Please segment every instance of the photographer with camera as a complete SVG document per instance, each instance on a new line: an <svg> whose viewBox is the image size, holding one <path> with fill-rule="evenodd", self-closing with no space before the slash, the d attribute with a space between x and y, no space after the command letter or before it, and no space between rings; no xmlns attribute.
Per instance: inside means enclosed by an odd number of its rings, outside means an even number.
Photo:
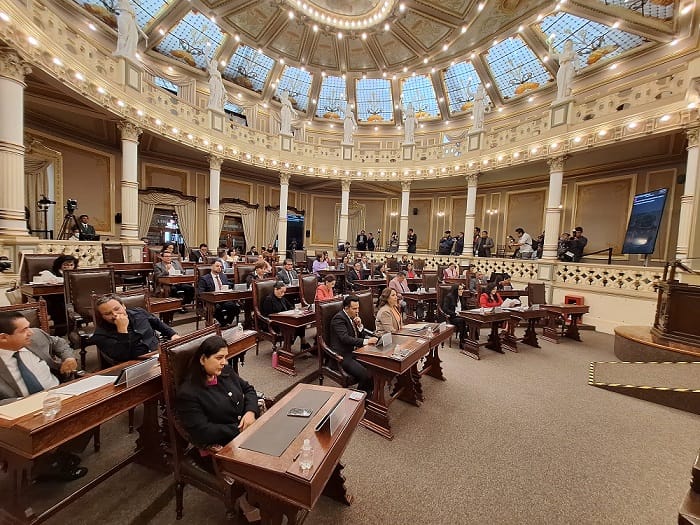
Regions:
<svg viewBox="0 0 700 525"><path fill-rule="evenodd" d="M583 255L583 250L587 244L588 240L583 234L583 227L578 226L572 231L572 236L569 241L569 249L573 256L573 262L579 262Z"/></svg>

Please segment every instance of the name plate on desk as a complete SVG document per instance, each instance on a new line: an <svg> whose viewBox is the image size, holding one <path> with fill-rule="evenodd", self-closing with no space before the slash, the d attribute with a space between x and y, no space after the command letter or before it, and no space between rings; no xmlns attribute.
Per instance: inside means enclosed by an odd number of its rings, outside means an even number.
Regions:
<svg viewBox="0 0 700 525"><path fill-rule="evenodd" d="M159 364L157 355L156 355L141 363L135 364L124 368L117 377L114 383L115 386L125 384L129 387L142 382L148 378L153 368Z"/></svg>

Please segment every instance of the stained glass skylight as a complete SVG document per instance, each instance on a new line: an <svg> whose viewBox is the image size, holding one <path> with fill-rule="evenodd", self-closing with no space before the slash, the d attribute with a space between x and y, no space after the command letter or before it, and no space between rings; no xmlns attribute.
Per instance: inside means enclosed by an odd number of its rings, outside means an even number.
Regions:
<svg viewBox="0 0 700 525"><path fill-rule="evenodd" d="M358 121L371 122L389 122L393 121L393 101L391 91L391 80L380 78L367 78L365 79L356 79L355 94L357 105L357 115Z"/></svg>
<svg viewBox="0 0 700 525"><path fill-rule="evenodd" d="M177 25L168 32L156 48L156 50L164 54L169 55L194 67L205 69L209 60L223 40L223 33L216 24L202 14L191 10Z"/></svg>
<svg viewBox="0 0 700 525"><path fill-rule="evenodd" d="M245 45L240 45L222 73L223 77L247 89L260 93L262 91L269 74L274 65L274 60L255 49Z"/></svg>
<svg viewBox="0 0 700 525"><path fill-rule="evenodd" d="M290 66L286 66L280 79L278 84L277 93L278 98L281 91L287 91L291 100L297 109L304 111L308 109L309 94L312 82L312 76L308 71Z"/></svg>
<svg viewBox="0 0 700 525"><path fill-rule="evenodd" d="M511 37L492 46L487 53L486 60L498 89L504 98L510 98L523 94L540 87L552 79L550 75L533 52L520 37Z"/></svg>
<svg viewBox="0 0 700 525"><path fill-rule="evenodd" d="M655 1L651 0L599 0L602 4L616 6L635 11L645 16L667 20L672 20L674 11L674 1L666 2L662 0Z"/></svg>
<svg viewBox="0 0 700 525"><path fill-rule="evenodd" d="M401 100L405 106L412 102L417 118L426 118L439 117L440 113L433 84L428 76L424 75L417 75L401 79Z"/></svg>
<svg viewBox="0 0 700 525"><path fill-rule="evenodd" d="M346 82L342 77L328 76L323 79L319 95L316 116L326 118L339 119L341 113L345 108L345 101L347 100L346 91Z"/></svg>
<svg viewBox="0 0 700 525"><path fill-rule="evenodd" d="M77 3L109 25L116 28L116 9L118 4L118 0L75 0ZM174 0L132 0L132 5L136 14L137 24L143 28L158 15L162 8Z"/></svg>
<svg viewBox="0 0 700 525"><path fill-rule="evenodd" d="M471 110L473 98L477 88L481 81L476 72L471 62L460 62L449 67L442 72L448 99L448 105L450 113L454 114ZM487 96L487 101L491 100Z"/></svg>
<svg viewBox="0 0 700 525"><path fill-rule="evenodd" d="M577 67L582 68L595 63L604 58L608 59L630 49L641 45L647 41L643 37L633 34L567 13L561 13L545 17L541 22L539 26L545 38L552 41L552 45L558 53L562 52L566 40L571 39L578 58Z"/></svg>

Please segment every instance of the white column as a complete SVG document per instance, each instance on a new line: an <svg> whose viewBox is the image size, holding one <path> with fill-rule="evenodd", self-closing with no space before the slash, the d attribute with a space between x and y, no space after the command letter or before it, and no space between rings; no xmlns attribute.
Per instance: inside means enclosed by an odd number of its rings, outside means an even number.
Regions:
<svg viewBox="0 0 700 525"><path fill-rule="evenodd" d="M341 180L341 187L342 191L341 198L341 207L338 237L338 244L343 244L348 241L349 213L349 196L351 181L347 180Z"/></svg>
<svg viewBox="0 0 700 525"><path fill-rule="evenodd" d="M286 256L287 250L287 220L288 198L290 174L286 173L280 173L280 204L278 224L278 252L282 260Z"/></svg>
<svg viewBox="0 0 700 525"><path fill-rule="evenodd" d="M401 209L399 229L399 251L407 251L407 238L409 225L408 222L409 202L411 181L403 181L401 184L402 191L401 204Z"/></svg>
<svg viewBox="0 0 700 525"><path fill-rule="evenodd" d="M23 100L25 86L24 77L31 72L30 68L13 49L0 49L0 236L28 236L25 218L25 186L24 163L25 150L23 133L24 129ZM35 203L26 203L31 207Z"/></svg>
<svg viewBox="0 0 700 525"><path fill-rule="evenodd" d="M469 256L473 256L473 248L472 241L474 236L476 205L476 200L478 180L478 174L471 174L466 176L467 184L467 196L465 216L464 236L465 244L465 249L463 253L467 253Z"/></svg>
<svg viewBox="0 0 700 525"><path fill-rule="evenodd" d="M122 215L121 238L138 239L138 141L143 129L128 121L122 121L117 125L121 133L122 157L121 194L121 211Z"/></svg>
<svg viewBox="0 0 700 525"><path fill-rule="evenodd" d="M693 128L686 131L688 140L687 153L687 162L684 188L684 192L681 198L681 203L679 221L679 227L676 254L676 259L683 260L688 259L690 255L691 236L693 232L693 226L697 227L698 223L698 210L696 207L696 195L698 179L700 170L700 153L699 148L700 128Z"/></svg>
<svg viewBox="0 0 700 525"><path fill-rule="evenodd" d="M219 245L220 225L220 187L221 167L224 159L210 154L208 158L210 167L209 192L209 205L207 211L207 243L212 253L216 253Z"/></svg>
<svg viewBox="0 0 700 525"><path fill-rule="evenodd" d="M544 259L557 259L557 246L560 233L561 215L561 202L563 175L565 156L560 156L548 159L548 164L550 168L550 174L548 196L548 202L546 210L545 225L545 236L542 257Z"/></svg>

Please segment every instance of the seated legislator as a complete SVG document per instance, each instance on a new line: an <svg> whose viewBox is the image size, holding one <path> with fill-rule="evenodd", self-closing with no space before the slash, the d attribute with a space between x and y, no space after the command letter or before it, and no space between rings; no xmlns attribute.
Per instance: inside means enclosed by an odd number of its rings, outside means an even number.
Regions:
<svg viewBox="0 0 700 525"><path fill-rule="evenodd" d="M45 297L47 305L47 312L54 323L53 330L54 335L61 336L67 334L66 310L64 294L58 295L50 295ZM39 274L45 283L58 284L63 283L64 271L75 270L78 266L78 259L71 255L60 255L54 261L50 270L44 270Z"/></svg>
<svg viewBox="0 0 700 525"><path fill-rule="evenodd" d="M450 263L448 267L443 270L443 278L447 279L448 278L457 278L459 277L459 273L456 267L455 263Z"/></svg>
<svg viewBox="0 0 700 525"><path fill-rule="evenodd" d="M405 269L406 276L407 278L414 279L418 277L418 276L414 269L413 263L409 262L406 265L406 271Z"/></svg>
<svg viewBox="0 0 700 525"><path fill-rule="evenodd" d="M470 292L476 293L478 289L485 289L488 283L483 272L477 271L475 276L470 278L469 284L469 288Z"/></svg>
<svg viewBox="0 0 700 525"><path fill-rule="evenodd" d="M389 287L397 292L398 303L401 308L405 308L406 303L403 299L403 294L410 292L406 278L406 273L403 271L399 271L396 276L389 281Z"/></svg>
<svg viewBox="0 0 700 525"><path fill-rule="evenodd" d="M227 342L220 336L211 336L203 341L193 356L185 379L178 389L175 407L181 422L193 443L206 455L205 448L225 446L241 432L253 424L259 414L257 395L254 387L238 376L232 367L228 366L226 358L228 350Z"/></svg>
<svg viewBox="0 0 700 525"><path fill-rule="evenodd" d="M211 272L200 277L198 283L198 289L199 293L221 291L226 287L230 287L230 283L226 275L223 271L223 266L220 260L216 260L211 265ZM240 305L235 301L226 301L222 302L217 302L215 307L214 316L221 326L227 326L233 324L234 320L237 319L240 312Z"/></svg>
<svg viewBox="0 0 700 525"><path fill-rule="evenodd" d="M381 294L377 304L378 309L375 321L376 326L375 335L380 337L384 334L400 330L403 326L402 318L399 309L398 295L395 289L391 288L385 288Z"/></svg>
<svg viewBox="0 0 700 525"><path fill-rule="evenodd" d="M479 307L494 307L501 306L503 301L500 295L497 291L497 284L492 282L488 284L486 288L479 298Z"/></svg>
<svg viewBox="0 0 700 525"><path fill-rule="evenodd" d="M97 312L95 322L96 328L90 340L90 344L95 344L106 362L109 366L134 359L144 354L157 350L159 343L158 332L168 339L176 339L180 337L172 328L164 323L156 316L141 308L126 308L121 299L115 295L107 294L97 299L95 304Z"/></svg>
<svg viewBox="0 0 700 525"><path fill-rule="evenodd" d="M325 277L323 282L318 285L315 296L315 301L320 301L330 299L334 297L335 293L334 289L336 281L335 276L330 274Z"/></svg>
<svg viewBox="0 0 700 525"><path fill-rule="evenodd" d="M466 323L464 318L460 317L459 314L462 308L462 300L465 289L463 284L459 283L460 284L453 284L449 292L443 296L443 300L442 309L447 317L450 324L454 325L459 334L459 343L460 349L462 349L467 335Z"/></svg>
<svg viewBox="0 0 700 525"><path fill-rule="evenodd" d="M247 288L251 290L253 281L261 280L266 278L267 274L267 265L266 261L259 261L255 263L253 272L247 275L246 280Z"/></svg>
<svg viewBox="0 0 700 525"><path fill-rule="evenodd" d="M346 278L350 289L355 289L354 284L355 280L362 280L362 267L360 262L356 262L353 267L349 270Z"/></svg>
<svg viewBox="0 0 700 525"><path fill-rule="evenodd" d="M343 298L343 309L335 315L331 321L329 347L342 357L341 365L343 370L358 380L358 388L370 394L373 387L373 380L371 374L354 358L353 351L358 348L370 344L376 344L378 339L369 332L364 329L359 313L359 297L352 295L348 295Z"/></svg>
<svg viewBox="0 0 700 525"><path fill-rule="evenodd" d="M375 266L373 271L372 274L372 278L377 279L386 279L386 265L383 263L380 264Z"/></svg>
<svg viewBox="0 0 700 525"><path fill-rule="evenodd" d="M287 285L291 285L293 280L298 280L298 275L293 266L293 261L290 259L285 259L283 267L277 274L277 279L283 282Z"/></svg>
<svg viewBox="0 0 700 525"><path fill-rule="evenodd" d="M312 273L319 277L320 277L319 271L329 269L328 257L328 253L325 251L317 255L312 265Z"/></svg>
<svg viewBox="0 0 700 525"><path fill-rule="evenodd" d="M31 328L28 320L19 312L0 312L0 405L8 404L19 399L57 386L59 382L57 375L69 375L77 369L77 362L73 355L73 351L64 339L49 335L37 328ZM57 481L70 481L84 476L87 472L87 468L79 466L80 458L68 450L82 451L93 433L90 432L65 444L56 452L49 452L34 463L34 477L39 480Z"/></svg>
<svg viewBox="0 0 700 525"><path fill-rule="evenodd" d="M294 305L285 297L286 287L285 283L281 281L277 281L274 285L273 294L267 295L263 301L261 307L262 312L267 318L271 314L276 313L280 313L285 311L294 310ZM302 326L296 329L296 336L300 338L302 350L310 348L310 346L305 339L305 327Z"/></svg>
<svg viewBox="0 0 700 525"><path fill-rule="evenodd" d="M161 261L155 264L153 276L156 283L162 277L172 275L184 275L183 268L178 260L173 258L173 254L168 251L162 250L160 254ZM187 283L175 284L170 286L170 295L176 298L181 292L183 295L183 304L188 304L192 303L194 296L194 285Z"/></svg>

